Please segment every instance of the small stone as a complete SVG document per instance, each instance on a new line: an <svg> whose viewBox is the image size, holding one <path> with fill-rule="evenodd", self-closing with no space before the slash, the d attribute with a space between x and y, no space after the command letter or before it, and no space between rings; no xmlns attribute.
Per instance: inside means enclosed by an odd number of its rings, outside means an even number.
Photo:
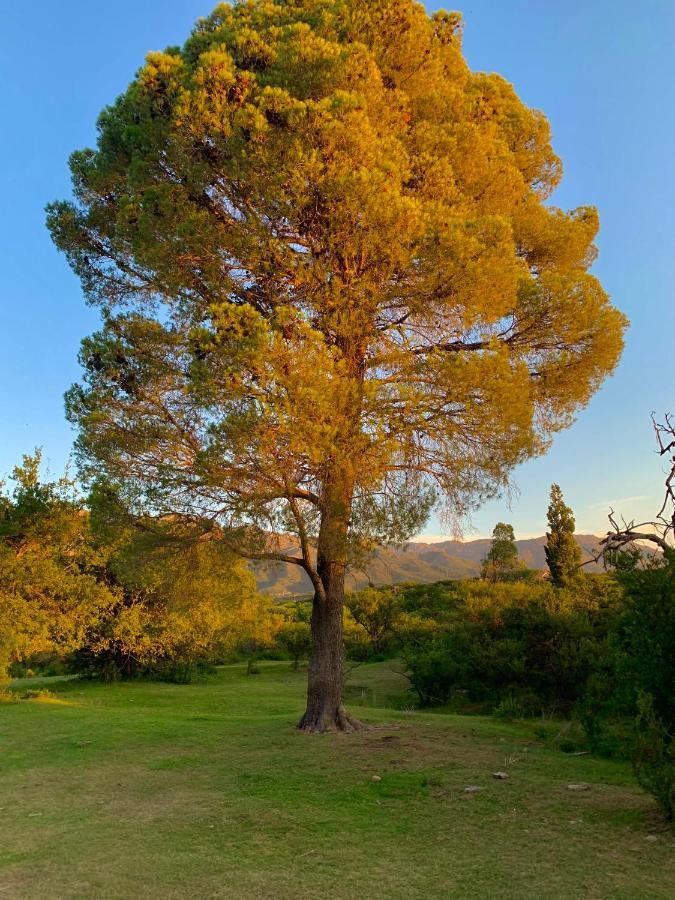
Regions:
<svg viewBox="0 0 675 900"><path fill-rule="evenodd" d="M493 773L493 778L497 779L498 780L505 780L509 778L509 777L508 773L500 771L498 772Z"/></svg>
<svg viewBox="0 0 675 900"><path fill-rule="evenodd" d="M466 793L471 794L479 792L483 790L483 788L479 786L472 785L464 788L463 792Z"/></svg>
<svg viewBox="0 0 675 900"><path fill-rule="evenodd" d="M571 791L579 792L584 791L589 791L591 788L590 784L586 783L571 783L567 785L567 789Z"/></svg>
<svg viewBox="0 0 675 900"><path fill-rule="evenodd" d="M383 779L381 777L377 775L373 775L371 780L374 782L379 782Z"/></svg>
<svg viewBox="0 0 675 900"><path fill-rule="evenodd" d="M653 835L649 834L651 835L647 835L645 839L650 842L654 842L658 841L658 839L657 835Z"/></svg>

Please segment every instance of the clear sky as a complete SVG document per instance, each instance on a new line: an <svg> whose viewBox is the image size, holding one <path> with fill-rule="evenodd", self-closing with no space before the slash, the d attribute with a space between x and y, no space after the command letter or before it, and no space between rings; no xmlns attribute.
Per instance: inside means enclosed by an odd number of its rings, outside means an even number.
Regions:
<svg viewBox="0 0 675 900"><path fill-rule="evenodd" d="M578 531L604 531L609 503L631 516L648 517L656 511L663 481L649 422L650 411L675 411L675 51L675 0L565 0L468 0L459 6L465 17L464 53L473 69L498 72L511 81L525 102L544 111L552 123L554 147L564 161L565 177L553 201L563 208L595 203L601 213L600 256L593 270L632 323L620 367L570 429L558 436L549 455L522 466L515 475L520 494L511 502L493 501L473 516L477 533L488 534L497 520L512 521L518 535L543 534L550 482L558 481L576 513ZM77 280L53 248L44 226L44 203L69 195L67 156L73 149L93 144L97 112L125 88L147 51L183 42L196 18L210 11L209 0L125 0L96 4L79 0L31 3L29 15L15 0L0 0L3 39L0 54L2 140L0 146L0 473L8 471L25 452L40 444L53 472L60 473L68 457L73 436L63 416L63 393L78 376L77 352L80 339L97 326L97 314L83 305ZM439 535L441 527L432 521L426 532Z"/></svg>

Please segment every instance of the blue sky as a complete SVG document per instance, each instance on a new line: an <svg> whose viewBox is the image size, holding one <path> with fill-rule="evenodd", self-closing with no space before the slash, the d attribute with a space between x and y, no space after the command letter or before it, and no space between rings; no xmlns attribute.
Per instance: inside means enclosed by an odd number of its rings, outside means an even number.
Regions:
<svg viewBox="0 0 675 900"><path fill-rule="evenodd" d="M604 531L609 503L631 516L650 517L659 503L662 479L649 422L650 411L675 411L675 305L672 300L675 277L675 5L674 0L565 0L472 0L459 5L465 20L464 51L473 69L499 72L513 83L525 102L544 111L552 123L554 147L564 161L565 177L553 200L563 208L594 203L601 211L600 256L594 270L632 324L620 367L570 429L557 437L551 452L515 472L519 495L508 505L504 500L491 502L473 516L476 533L487 534L499 519L512 522L518 535L542 534L550 484L557 480L576 513L578 531ZM40 444L53 472L60 472L68 457L73 436L63 416L63 393L78 376L78 341L97 326L97 314L83 305L77 280L53 248L44 227L44 203L69 195L67 156L73 149L93 144L97 112L124 89L148 50L182 42L196 18L210 11L210 3L187 0L119 0L113 4L94 4L80 0L32 3L29 18L16 2L0 0L4 36L0 53L2 136L0 143L0 473L9 471L21 454ZM441 526L433 520L426 533L441 534Z"/></svg>

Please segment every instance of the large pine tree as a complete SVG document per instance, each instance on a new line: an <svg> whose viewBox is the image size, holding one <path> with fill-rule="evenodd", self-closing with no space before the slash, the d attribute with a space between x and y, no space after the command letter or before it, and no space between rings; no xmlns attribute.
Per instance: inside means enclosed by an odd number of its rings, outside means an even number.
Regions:
<svg viewBox="0 0 675 900"><path fill-rule="evenodd" d="M526 108L502 77L470 72L462 54L458 15L427 12L413 0L291 0L282 4L254 0L222 6L198 23L184 47L151 53L126 92L99 116L97 147L72 154L74 201L51 204L48 226L104 318L102 329L83 343L84 382L68 394L69 418L79 426L80 464L118 488L131 509L195 520L244 555L285 560L306 570L315 590L307 709L300 726L307 730L358 727L341 705L344 571L352 558L381 541L414 534L439 494L458 515L504 486L514 465L545 450L553 432L567 425L618 362L625 322L588 269L595 256L596 211L588 206L567 213L545 203L562 175L544 115ZM283 551L269 535L294 530L299 552Z"/></svg>

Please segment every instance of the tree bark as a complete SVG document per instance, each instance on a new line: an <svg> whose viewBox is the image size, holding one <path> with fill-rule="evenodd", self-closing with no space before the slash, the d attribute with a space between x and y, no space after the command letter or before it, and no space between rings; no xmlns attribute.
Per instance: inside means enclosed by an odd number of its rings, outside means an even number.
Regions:
<svg viewBox="0 0 675 900"><path fill-rule="evenodd" d="M349 485L343 483L338 491L334 486L328 489L320 527L317 551L317 569L324 591L315 591L311 622L312 648L308 670L307 708L298 725L299 730L310 732L343 731L350 732L367 727L348 714L343 703L343 613L346 561L346 542L351 506L351 490Z"/></svg>

